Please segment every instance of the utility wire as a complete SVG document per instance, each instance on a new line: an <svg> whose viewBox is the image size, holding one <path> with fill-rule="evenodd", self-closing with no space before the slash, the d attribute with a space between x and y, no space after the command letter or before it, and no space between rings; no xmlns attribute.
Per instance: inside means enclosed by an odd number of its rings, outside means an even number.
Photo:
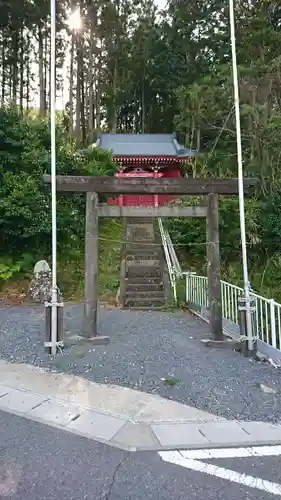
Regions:
<svg viewBox="0 0 281 500"><path fill-rule="evenodd" d="M154 243L149 241L141 240L134 241L128 240L123 240L107 238L99 237L98 240L103 241L105 241L115 243L125 244L136 245L140 245L158 247L162 247L162 243ZM210 244L215 244L220 243L221 245L221 241L212 241L208 242L186 243L173 243L173 246L176 247L183 246L181 247L192 246L206 246ZM252 246L253 246L253 243L248 242L247 245Z"/></svg>

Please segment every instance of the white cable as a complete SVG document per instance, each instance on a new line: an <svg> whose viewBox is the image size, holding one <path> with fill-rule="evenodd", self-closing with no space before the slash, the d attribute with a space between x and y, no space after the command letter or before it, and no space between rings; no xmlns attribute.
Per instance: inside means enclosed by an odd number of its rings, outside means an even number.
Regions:
<svg viewBox="0 0 281 500"><path fill-rule="evenodd" d="M51 318L51 341L52 355L55 356L57 349L57 303L58 299L57 286L57 227L56 204L56 0L51 0L51 65L50 98L50 109L51 131L51 185L52 207L52 295L51 299L52 303Z"/></svg>

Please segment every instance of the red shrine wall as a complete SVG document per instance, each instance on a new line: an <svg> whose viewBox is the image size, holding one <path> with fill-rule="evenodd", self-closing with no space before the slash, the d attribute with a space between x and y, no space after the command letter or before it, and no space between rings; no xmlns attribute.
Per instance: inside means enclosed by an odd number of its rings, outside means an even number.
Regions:
<svg viewBox="0 0 281 500"><path fill-rule="evenodd" d="M121 195L115 198L108 198L108 204L112 205L127 206L162 206L170 202L176 198L170 195L138 195L131 194L127 195ZM147 177L151 178L172 177L181 177L180 166L178 165L171 165L171 167L166 167L158 172L146 171L143 169L141 164L137 168L133 168L126 172L116 172L115 177L123 178L134 177ZM144 168L148 166L143 165Z"/></svg>

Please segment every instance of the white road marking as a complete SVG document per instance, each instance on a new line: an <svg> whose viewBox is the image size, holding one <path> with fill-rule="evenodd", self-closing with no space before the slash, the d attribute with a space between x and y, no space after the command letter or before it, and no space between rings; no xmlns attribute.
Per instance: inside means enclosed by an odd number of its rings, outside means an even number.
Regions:
<svg viewBox="0 0 281 500"><path fill-rule="evenodd" d="M273 456L277 456L281 455L281 445L275 446L262 446L238 448L224 448L210 449L188 450L179 450L179 452L184 458L191 459L200 459L225 458L239 458L256 457Z"/></svg>
<svg viewBox="0 0 281 500"><path fill-rule="evenodd" d="M260 478L251 476L210 464L191 458L186 458L181 454L184 452L172 451L165 452L157 452L164 461L210 475L246 486L264 491L276 495L281 495L281 484L274 483ZM203 452L212 451L215 450L197 450L201 452L201 458L220 458L212 456L207 457L203 455ZM270 456L268 452L266 455L250 455L251 456ZM272 455L277 456L273 452ZM185 453L191 453L191 451ZM223 458L226 458L225 454ZM242 455L245 456L250 456L248 455ZM278 455L280 455L279 451ZM197 453L198 457L199 453Z"/></svg>

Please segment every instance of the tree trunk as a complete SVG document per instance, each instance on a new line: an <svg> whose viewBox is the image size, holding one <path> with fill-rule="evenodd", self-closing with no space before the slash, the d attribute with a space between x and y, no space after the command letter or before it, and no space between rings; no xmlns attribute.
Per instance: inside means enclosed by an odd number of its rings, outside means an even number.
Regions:
<svg viewBox="0 0 281 500"><path fill-rule="evenodd" d="M44 66L44 50L43 39L42 26L39 26L38 37L39 60L39 69L38 67L39 75L39 93L40 97L39 104L39 113L42 118L45 114L45 87Z"/></svg>
<svg viewBox="0 0 281 500"><path fill-rule="evenodd" d="M24 42L23 29L21 29L20 38L20 81L19 98L20 112L23 113L23 109L24 89Z"/></svg>
<svg viewBox="0 0 281 500"><path fill-rule="evenodd" d="M25 94L26 102L26 107L27 111L29 109L30 97L30 80L31 76L30 65L30 54L29 50L30 42L30 36L31 35L27 34L26 45L27 43L27 54L25 67L26 71L26 79L25 83L26 87L26 96Z"/></svg>
<svg viewBox="0 0 281 500"><path fill-rule="evenodd" d="M50 57L51 51L51 40L50 38L46 38L46 50L45 59L46 71L46 75L48 75L48 103L46 103L46 110L47 108L50 114L51 111L51 61ZM45 88L47 89L47 82ZM56 75L55 77L55 83L56 81ZM56 90L56 85L55 88Z"/></svg>
<svg viewBox="0 0 281 500"><path fill-rule="evenodd" d="M87 133L88 139L90 144L92 144L94 140L94 111L93 90L93 46L92 42L90 46L89 63L88 80L87 85L89 90L88 91L88 135Z"/></svg>
<svg viewBox="0 0 281 500"><path fill-rule="evenodd" d="M143 72L143 75L141 85L141 110L142 116L142 133L145 133L145 91L144 87L145 81L145 76Z"/></svg>
<svg viewBox="0 0 281 500"><path fill-rule="evenodd" d="M116 101L117 95L117 60L115 57L113 74L112 87L112 97L111 114L109 128L112 133L116 133L117 129L117 105Z"/></svg>
<svg viewBox="0 0 281 500"><path fill-rule="evenodd" d="M73 116L74 112L73 99L73 93L74 73L74 34L72 34L71 39L70 60L70 67L69 88L69 136L72 137L73 135Z"/></svg>
<svg viewBox="0 0 281 500"><path fill-rule="evenodd" d="M4 38L3 36L2 45L2 52L1 56L2 62L2 78L1 101L1 106L4 106L5 102L5 96L6 78L5 69L6 65L5 60L5 47Z"/></svg>
<svg viewBox="0 0 281 500"><path fill-rule="evenodd" d="M201 137L201 133L200 126L197 126L196 135L196 150L199 151L200 151Z"/></svg>
<svg viewBox="0 0 281 500"><path fill-rule="evenodd" d="M30 62L28 61L26 68L26 109L29 110L30 96Z"/></svg>
<svg viewBox="0 0 281 500"><path fill-rule="evenodd" d="M86 119L85 121L86 110L85 87L84 75L82 71L81 73L81 120L82 140L84 144L86 140Z"/></svg>
<svg viewBox="0 0 281 500"><path fill-rule="evenodd" d="M95 129L97 133L99 133L101 129L101 109L100 111L101 105L101 91L99 87L96 89L95 108L96 111L95 116Z"/></svg>
<svg viewBox="0 0 281 500"><path fill-rule="evenodd" d="M18 31L15 31L12 35L12 55L13 59L12 66L12 101L13 105L17 106L17 99L18 77L18 58L19 40L19 36Z"/></svg>
<svg viewBox="0 0 281 500"><path fill-rule="evenodd" d="M81 79L82 63L83 65L82 58L82 54L81 41L79 36L78 34L77 41L77 70L76 93L76 122L75 133L76 139L78 143L81 141Z"/></svg>
<svg viewBox="0 0 281 500"><path fill-rule="evenodd" d="M9 68L9 77L8 81L9 87L9 100L12 100L12 96L13 82L13 66L10 65Z"/></svg>

